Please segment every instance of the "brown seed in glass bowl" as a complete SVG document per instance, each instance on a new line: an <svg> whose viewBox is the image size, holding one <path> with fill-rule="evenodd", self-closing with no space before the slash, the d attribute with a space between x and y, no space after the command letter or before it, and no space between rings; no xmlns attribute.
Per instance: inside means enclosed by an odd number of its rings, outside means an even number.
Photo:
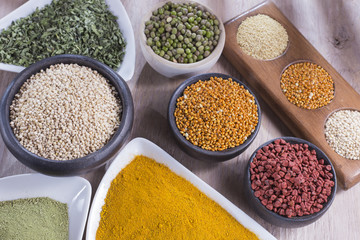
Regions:
<svg viewBox="0 0 360 240"><path fill-rule="evenodd" d="M333 79L330 75L325 69L318 65L314 63L308 62L298 62L300 63L295 63L286 68L281 77L280 84L282 91L289 101L299 107L307 109L316 109L325 106L331 102L334 97L334 92L335 92Z"/></svg>

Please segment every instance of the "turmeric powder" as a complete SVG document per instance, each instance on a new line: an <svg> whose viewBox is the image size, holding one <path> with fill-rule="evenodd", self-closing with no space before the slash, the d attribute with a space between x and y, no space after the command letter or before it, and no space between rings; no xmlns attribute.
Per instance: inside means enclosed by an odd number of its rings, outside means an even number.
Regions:
<svg viewBox="0 0 360 240"><path fill-rule="evenodd" d="M144 156L136 156L134 160L120 172L112 182L107 194L104 205L102 209L100 221L96 236L96 240L129 239L226 239L258 239L255 234L244 227L234 218L219 205L205 195L188 181L172 172L169 168L162 164L158 163L154 160Z"/></svg>

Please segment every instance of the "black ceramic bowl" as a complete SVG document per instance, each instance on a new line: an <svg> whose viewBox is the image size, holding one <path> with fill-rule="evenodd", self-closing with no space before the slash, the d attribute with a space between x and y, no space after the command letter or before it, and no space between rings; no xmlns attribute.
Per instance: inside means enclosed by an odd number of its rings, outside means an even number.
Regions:
<svg viewBox="0 0 360 240"><path fill-rule="evenodd" d="M81 174L100 166L110 159L114 157L125 141L131 130L133 121L134 110L132 97L129 89L125 81L114 71L106 65L88 57L76 55L58 55L40 61L28 67L18 74L15 78L9 85L2 98L0 106L0 131L6 145L12 154L21 162L27 166L39 172L50 175L64 176ZM23 83L34 74L38 73L42 69L47 69L50 65L61 63L67 64L74 63L85 66L97 71L108 80L115 87L118 92L122 102L122 115L121 122L119 127L107 144L97 151L89 154L81 158L63 161L51 160L41 157L30 152L21 145L15 136L9 122L9 108L15 95L19 90Z"/></svg>
<svg viewBox="0 0 360 240"><path fill-rule="evenodd" d="M263 144L258 148L254 152L251 156L245 172L245 185L244 187L245 191L245 195L250 205L260 217L270 223L278 226L291 228L300 227L307 225L314 222L322 216L329 208L334 200L337 188L337 183L336 174L333 166L331 162L328 158L323 151L313 144L305 140L299 138L293 137L281 137L269 141ZM287 142L294 144L308 144L310 150L315 150L317 155L317 159L324 159L324 164L332 167L331 173L333 174L333 180L335 184L332 188L331 194L328 198L328 202L323 204L323 208L318 212L310 215L306 215L299 217L293 217L289 218L285 216L282 216L274 212L267 209L254 194L254 190L251 188L250 171L250 164L253 160L258 150L274 142L277 139L283 139Z"/></svg>
<svg viewBox="0 0 360 240"><path fill-rule="evenodd" d="M168 121L172 132L174 136L180 145L180 146L186 153L195 158L203 160L216 162L228 160L237 156L244 151L252 143L256 136L259 130L261 122L261 112L259 103L256 97L250 89L243 83L239 80L233 77L224 74L216 73L208 73L204 74L193 76L184 81L175 91L172 96L169 103L168 110ZM257 106L258 116L258 123L255 129L252 133L247 139L244 143L238 146L221 151L214 151L206 150L193 144L184 137L180 132L176 124L174 114L176 107L176 102L178 98L182 96L184 91L186 87L199 81L200 80L209 80L211 77L220 77L224 79L232 78L236 82L245 87L254 97Z"/></svg>

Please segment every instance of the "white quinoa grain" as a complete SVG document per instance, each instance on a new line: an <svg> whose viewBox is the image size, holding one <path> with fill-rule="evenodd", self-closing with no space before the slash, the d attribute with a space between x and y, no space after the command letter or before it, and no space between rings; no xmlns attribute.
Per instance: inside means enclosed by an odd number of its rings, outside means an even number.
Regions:
<svg viewBox="0 0 360 240"><path fill-rule="evenodd" d="M288 35L284 27L278 22L272 18L266 15L262 14L257 14L259 15L252 16L245 19L240 25L237 32L237 42L245 53L257 59L263 60L267 60L275 58L281 55L285 50L287 46L288 42Z"/></svg>
<svg viewBox="0 0 360 240"><path fill-rule="evenodd" d="M83 157L102 148L110 139L120 124L122 106L117 92L114 87L109 84L107 80L96 71L86 67L75 64L56 64L30 77L22 86L15 96L10 109L10 124L19 142L29 151L44 158L55 160L68 160Z"/></svg>
<svg viewBox="0 0 360 240"><path fill-rule="evenodd" d="M325 136L328 143L338 154L347 159L360 160L360 112L353 110L339 110L331 115L327 120L325 124Z"/></svg>

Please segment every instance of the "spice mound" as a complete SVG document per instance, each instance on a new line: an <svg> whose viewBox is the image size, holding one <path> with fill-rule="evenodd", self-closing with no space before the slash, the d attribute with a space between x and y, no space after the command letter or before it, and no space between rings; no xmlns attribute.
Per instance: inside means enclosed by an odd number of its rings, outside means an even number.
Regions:
<svg viewBox="0 0 360 240"><path fill-rule="evenodd" d="M333 180L332 165L326 165L324 159L318 159L315 150L310 150L308 144L291 144L282 139L277 139L272 143L258 150L250 165L250 174L251 186L255 195L267 209L287 218L295 217L299 217L316 213L320 211L328 201L330 195L335 184Z"/></svg>
<svg viewBox="0 0 360 240"><path fill-rule="evenodd" d="M146 37L146 44L151 47L154 52L161 57L175 63L191 63L199 61L209 56L217 45L220 37L221 31L219 27L220 23L216 16L209 12L202 6L196 3L175 3L167 2L165 5L155 10L149 20L145 22L145 26L144 33Z"/></svg>
<svg viewBox="0 0 360 240"><path fill-rule="evenodd" d="M281 87L282 91L289 101L299 107L307 109L315 109L320 108L329 104L334 97L334 83L332 78L328 72L323 68L316 64L308 62L302 62L300 63L292 64L284 71L281 77Z"/></svg>
<svg viewBox="0 0 360 240"><path fill-rule="evenodd" d="M32 198L22 199L0 202L0 240L35 240L44 239L69 240L69 221L67 204L62 203L47 197L40 197L36 198Z"/></svg>
<svg viewBox="0 0 360 240"><path fill-rule="evenodd" d="M25 148L36 155L53 160L68 160L83 157L102 148L110 139L119 126L121 117L122 107L117 91L106 79L97 72L87 67L74 64L56 64L32 76L25 82L15 96L10 108L10 124L16 137Z"/></svg>
<svg viewBox="0 0 360 240"><path fill-rule="evenodd" d="M126 44L118 25L116 21L117 17L112 14L104 0L53 0L50 4L45 6L41 9L37 9L31 14L14 22L6 29L0 32L0 61L9 64L24 66L26 67L36 62L45 58L61 54L71 54L84 55L95 59L108 65L113 69L117 69L120 65L124 57Z"/></svg>
<svg viewBox="0 0 360 240"><path fill-rule="evenodd" d="M247 18L240 24L237 33L237 42L245 53L257 59L264 60L268 60L273 59L281 55L285 50L288 44L288 35L284 27L278 22L272 18L266 15L259 14Z"/></svg>
<svg viewBox="0 0 360 240"><path fill-rule="evenodd" d="M336 152L343 157L349 159L356 160L360 160L360 112L355 110L339 110L331 115L328 119L325 124L325 136L328 143L332 148Z"/></svg>
<svg viewBox="0 0 360 240"><path fill-rule="evenodd" d="M184 91L183 95L177 99L176 108L174 113L176 124L182 135L193 144L207 150L216 151L220 151L238 146L245 142L255 129L258 123L258 107L252 94L240 84L230 78L226 79L211 76L210 80L203 81L201 80L187 87Z"/></svg>
<svg viewBox="0 0 360 240"><path fill-rule="evenodd" d="M216 239L258 239L255 234L242 226L239 222L220 206L200 191L188 181L172 172L169 168L162 164L158 163L154 160L144 156L136 156L116 177L111 183L101 213L99 226L96 235L96 240L142 239L205 239L209 240Z"/></svg>

